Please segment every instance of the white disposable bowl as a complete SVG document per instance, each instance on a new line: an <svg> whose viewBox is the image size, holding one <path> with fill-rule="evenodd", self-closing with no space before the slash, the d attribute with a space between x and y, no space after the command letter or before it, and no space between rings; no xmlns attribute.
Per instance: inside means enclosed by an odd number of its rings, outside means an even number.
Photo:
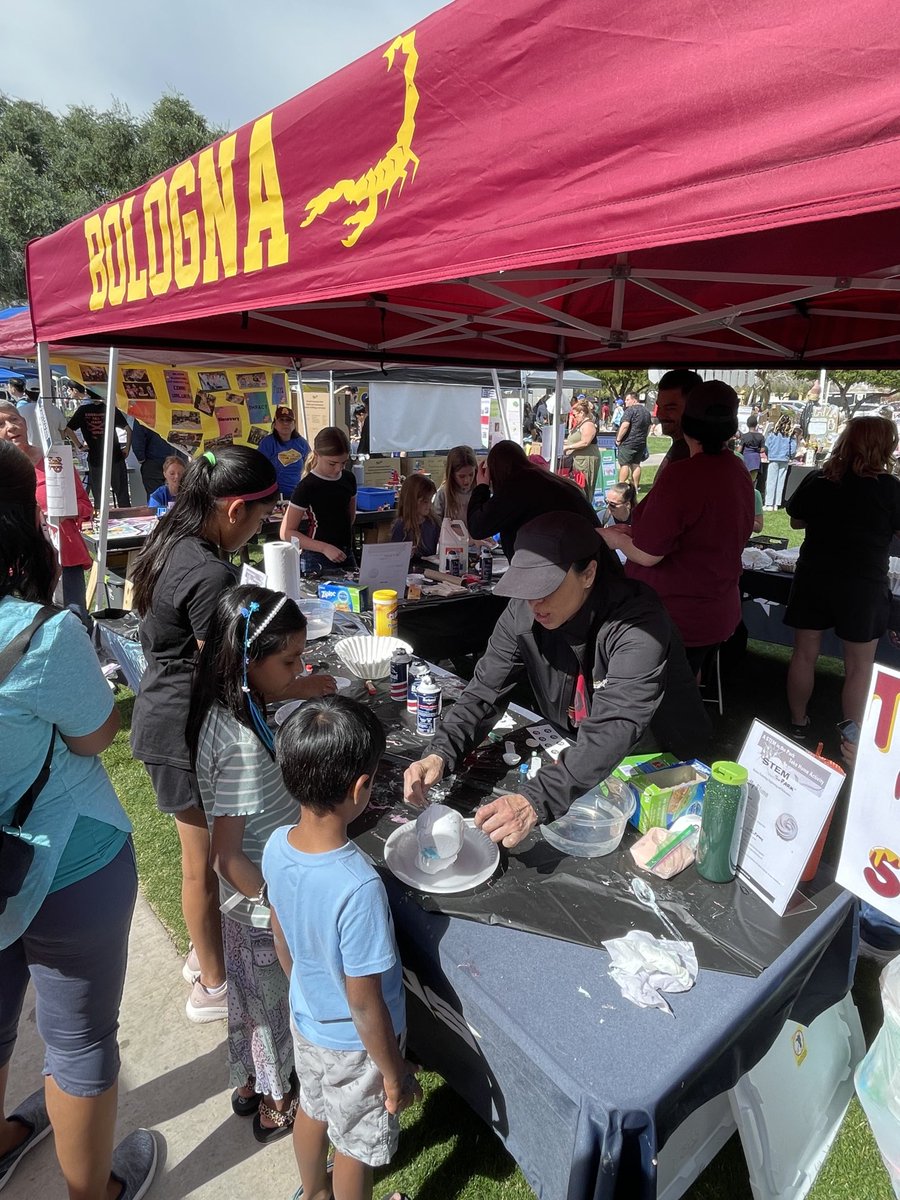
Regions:
<svg viewBox="0 0 900 1200"><path fill-rule="evenodd" d="M393 651L400 648L411 654L411 646L392 636L358 635L342 639L336 643L334 649L343 666L356 677L363 680L373 680L387 677L390 670L390 663Z"/></svg>

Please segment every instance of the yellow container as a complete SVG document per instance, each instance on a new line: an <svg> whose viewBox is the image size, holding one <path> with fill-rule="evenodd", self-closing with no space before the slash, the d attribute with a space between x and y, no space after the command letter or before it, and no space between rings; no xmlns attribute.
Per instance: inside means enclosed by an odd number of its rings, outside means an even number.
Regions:
<svg viewBox="0 0 900 1200"><path fill-rule="evenodd" d="M396 636L397 628L398 592L391 589L383 589L373 592L374 631L377 636Z"/></svg>

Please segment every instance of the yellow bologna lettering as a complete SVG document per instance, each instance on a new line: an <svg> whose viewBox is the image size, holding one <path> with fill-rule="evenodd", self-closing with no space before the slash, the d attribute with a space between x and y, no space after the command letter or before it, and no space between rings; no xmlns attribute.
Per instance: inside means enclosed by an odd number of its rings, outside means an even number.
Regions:
<svg viewBox="0 0 900 1200"><path fill-rule="evenodd" d="M203 284L218 281L221 267L224 277L233 277L237 271L237 220L234 199L233 165L237 135L232 134L222 139L218 147L218 175L212 147L205 149L199 154L198 164L205 239L205 252L203 262Z"/></svg>
<svg viewBox="0 0 900 1200"><path fill-rule="evenodd" d="M254 272L263 267L262 233L267 232L267 266L281 265L288 260L289 238L284 223L283 203L272 138L272 112L255 122L251 133L248 188L249 215L246 244L244 250L244 272Z"/></svg>
<svg viewBox="0 0 900 1200"><path fill-rule="evenodd" d="M138 269L135 249L132 219L132 212L134 204L134 196L129 196L122 203L122 221L125 233L125 242L126 258L128 266L128 278L127 299L129 303L145 299L147 294L147 272L145 268Z"/></svg>
<svg viewBox="0 0 900 1200"><path fill-rule="evenodd" d="M163 176L152 182L145 192L143 202L144 220L148 258L148 280L151 293L156 297L165 294L171 284L172 276L172 257L171 232L168 213L167 182ZM160 240L161 260L157 253L157 225Z"/></svg>
<svg viewBox="0 0 900 1200"><path fill-rule="evenodd" d="M194 163L188 160L176 167L172 174L169 185L169 202L173 241L174 275L176 286L180 289L191 287L198 279L200 267L200 244L198 214L194 208L181 213L178 192L183 192L185 196L193 194L197 185ZM189 249L189 257L184 256L186 245Z"/></svg>
<svg viewBox="0 0 900 1200"><path fill-rule="evenodd" d="M121 224L121 210L118 202L108 206L103 214L102 223L105 257L108 285L108 301L110 305L116 306L121 304L125 298L127 279L127 273L123 231Z"/></svg>
<svg viewBox="0 0 900 1200"><path fill-rule="evenodd" d="M106 303L107 293L107 281L104 260L104 250L102 225L100 215L95 213L85 219L83 228L86 240L89 260L88 267L91 279L91 295L89 301L89 309L94 312L102 309Z"/></svg>

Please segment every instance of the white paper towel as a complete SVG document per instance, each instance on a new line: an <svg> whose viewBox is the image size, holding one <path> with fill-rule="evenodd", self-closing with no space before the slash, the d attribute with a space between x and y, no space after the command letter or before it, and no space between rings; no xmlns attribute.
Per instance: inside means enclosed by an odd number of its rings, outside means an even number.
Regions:
<svg viewBox="0 0 900 1200"><path fill-rule="evenodd" d="M300 552L293 542L274 541L265 544L263 550L264 564L268 588L274 591L282 592L295 601L300 601Z"/></svg>
<svg viewBox="0 0 900 1200"><path fill-rule="evenodd" d="M66 444L51 445L44 460L48 519L51 523L62 518L77 516L77 500L72 448Z"/></svg>

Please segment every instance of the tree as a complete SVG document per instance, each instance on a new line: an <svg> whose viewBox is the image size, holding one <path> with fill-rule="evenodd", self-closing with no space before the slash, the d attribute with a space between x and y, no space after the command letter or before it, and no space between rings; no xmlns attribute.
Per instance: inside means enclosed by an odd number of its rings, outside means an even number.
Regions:
<svg viewBox="0 0 900 1200"><path fill-rule="evenodd" d="M84 106L72 106L59 116L39 104L10 98L0 92L0 306L25 302L24 250L28 240L46 235L194 154L221 135L181 95L164 94L147 114L138 118L119 102L103 112Z"/></svg>
<svg viewBox="0 0 900 1200"><path fill-rule="evenodd" d="M892 395L900 392L900 372L884 370L863 371L857 370L828 370L829 402L844 409L848 417L853 415L865 398L865 394L859 394L855 400L850 396L850 389L859 384L864 383L883 394ZM837 395L833 394L836 387Z"/></svg>
<svg viewBox="0 0 900 1200"><path fill-rule="evenodd" d="M584 373L594 376L598 381L598 390L609 395L611 400L625 395L630 392L639 393L653 389L646 370L637 368L629 369L599 370L589 370Z"/></svg>

